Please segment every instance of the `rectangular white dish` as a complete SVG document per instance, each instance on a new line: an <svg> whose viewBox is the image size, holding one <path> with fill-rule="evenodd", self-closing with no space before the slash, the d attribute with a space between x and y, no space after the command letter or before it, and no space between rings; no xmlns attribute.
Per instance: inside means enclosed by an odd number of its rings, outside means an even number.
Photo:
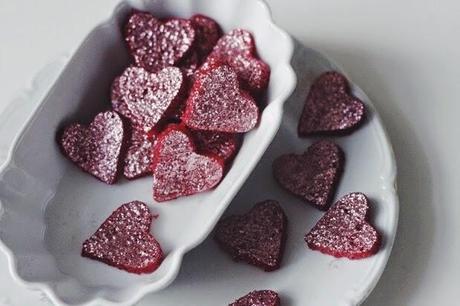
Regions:
<svg viewBox="0 0 460 306"><path fill-rule="evenodd" d="M0 174L0 238L3 250L7 253L14 276L29 287L43 289L54 303L74 305L95 305L103 301L119 305L130 305L148 292L159 290L173 281L179 270L184 253L203 241L253 169L278 130L282 116L283 104L294 88L296 80L290 64L293 47L291 38L272 23L269 11L264 3L258 0L188 0L159 1L126 1L119 5L111 18L93 30L70 60L52 88L29 119L16 141ZM89 122L96 112L110 107L109 90L111 82L129 64L120 29L132 8L149 11L158 16L170 15L188 17L196 13L206 14L219 21L225 32L237 27L246 28L254 33L260 57L270 65L272 71L268 94L268 105L263 112L258 127L247 135L233 166L220 185L213 191L159 205L153 202L151 194L151 177L129 182L123 180L112 186L108 186L83 173L62 156L55 141L55 133L63 125L71 121ZM140 200L148 203L152 211L161 216L153 225L152 230L166 252L166 259L158 270L148 275L132 275L80 256L81 244L117 206L133 200Z"/></svg>

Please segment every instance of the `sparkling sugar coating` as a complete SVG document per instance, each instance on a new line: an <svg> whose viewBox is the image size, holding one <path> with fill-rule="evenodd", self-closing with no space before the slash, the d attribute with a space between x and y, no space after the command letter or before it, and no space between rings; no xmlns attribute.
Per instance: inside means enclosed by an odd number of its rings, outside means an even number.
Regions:
<svg viewBox="0 0 460 306"><path fill-rule="evenodd" d="M144 131L149 131L157 126L161 120L174 113L183 99L183 92L185 88L184 76L180 69L175 67L168 67L163 69L157 73L150 73L143 68L135 67L128 67L120 76L116 78L112 85L112 92L111 99L114 110L130 120L134 128Z"/></svg>
<svg viewBox="0 0 460 306"><path fill-rule="evenodd" d="M202 152L206 154L212 154L220 157L226 162L231 160L236 154L239 148L240 144L239 134L222 133L201 131L193 131L193 135L199 152Z"/></svg>
<svg viewBox="0 0 460 306"><path fill-rule="evenodd" d="M82 256L97 260L126 271L139 274L144 273L150 273L156 270L162 262L164 256L160 245L150 233L150 228L153 217L145 203L138 201L134 201L122 205L110 215L93 235L88 239L83 242L82 251Z"/></svg>
<svg viewBox="0 0 460 306"><path fill-rule="evenodd" d="M216 227L215 239L222 249L229 253L235 260L242 261L261 268L267 271L272 271L279 268L284 250L286 235L287 219L285 214L278 202L272 200L268 200L257 204L245 215L235 215L224 218L220 220Z"/></svg>
<svg viewBox="0 0 460 306"><path fill-rule="evenodd" d="M112 184L116 181L119 170L119 164L120 156L123 144L124 132L123 122L117 113L111 111L107 111L97 114L91 123L88 127L77 123L71 124L64 129L58 140L62 150L66 156L83 170L91 174L103 182L108 184Z"/></svg>
<svg viewBox="0 0 460 306"><path fill-rule="evenodd" d="M365 113L365 107L361 100L353 96L350 92L348 81L342 74L334 71L330 71L323 74L317 78L311 87L304 106L298 125L298 132L299 136L307 136L317 134L344 134L352 131L360 125L364 121Z"/></svg>
<svg viewBox="0 0 460 306"><path fill-rule="evenodd" d="M153 196L155 200L159 202L171 200L183 196L190 195L208 190L216 186L221 180L223 176L224 166L224 161L217 157L197 154L196 149L189 131L184 126L171 124L159 135L154 149L153 168Z"/></svg>
<svg viewBox="0 0 460 306"><path fill-rule="evenodd" d="M153 154L153 148L156 136L154 133L149 134L138 130L132 130L131 137L129 144L129 147L126 153L124 161L124 176L129 179L133 179L151 174L151 166Z"/></svg>
<svg viewBox="0 0 460 306"><path fill-rule="evenodd" d="M275 291L269 290L256 290L258 291L253 291L242 297L237 300L228 306L280 306L280 300L279 296Z"/></svg>
<svg viewBox="0 0 460 306"><path fill-rule="evenodd" d="M194 46L200 59L204 59L212 50L221 36L222 36L222 32L220 26L216 21L209 17L200 14L196 14L190 18L191 22L196 34Z"/></svg>
<svg viewBox="0 0 460 306"><path fill-rule="evenodd" d="M259 111L254 99L247 92L240 90L237 76L233 69L226 65L221 65L210 69L197 75L189 96L187 100L185 112L182 118L185 124L193 129L219 132L236 133L244 133L254 128L258 121Z"/></svg>
<svg viewBox="0 0 460 306"><path fill-rule="evenodd" d="M129 50L137 66L142 67L151 72L156 72L166 67L176 65L188 52L191 48L195 39L195 31L190 20L175 18L164 21L158 20L150 14L141 12L136 12L131 15L125 27L125 40Z"/></svg>
<svg viewBox="0 0 460 306"><path fill-rule="evenodd" d="M331 207L306 236L305 240L310 248L335 257L346 257L350 259L359 259L371 256L377 252L380 246L380 236L373 226L368 223L368 218L369 202L365 195L361 193L350 193L341 198L338 202Z"/></svg>
<svg viewBox="0 0 460 306"><path fill-rule="evenodd" d="M209 56L211 58L217 58L231 66L237 73L244 87L254 94L259 94L268 87L270 75L270 67L263 61L257 57L257 54L254 40L252 34L246 30L240 29L235 29L220 38L213 50Z"/></svg>
<svg viewBox="0 0 460 306"><path fill-rule="evenodd" d="M343 152L339 146L332 142L327 140L323 140L313 143L303 155L289 154L282 155L273 161L273 170L274 176L277 181L283 188L318 208L325 211L331 203L337 185L342 175L344 162L344 156Z"/></svg>

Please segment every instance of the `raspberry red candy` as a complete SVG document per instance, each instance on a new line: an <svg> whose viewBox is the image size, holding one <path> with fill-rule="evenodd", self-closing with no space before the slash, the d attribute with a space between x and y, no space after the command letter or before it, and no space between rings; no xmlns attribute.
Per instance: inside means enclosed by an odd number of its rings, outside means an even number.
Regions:
<svg viewBox="0 0 460 306"><path fill-rule="evenodd" d="M254 128L258 121L259 114L257 105L252 97L246 92L240 89L237 76L233 69L226 65L221 65L208 70L199 74L194 83L186 103L186 107L185 112L182 118L185 124L192 129L220 132L235 133L244 133Z"/></svg>
<svg viewBox="0 0 460 306"><path fill-rule="evenodd" d="M350 259L359 259L368 257L378 252L380 245L380 235L376 230L368 221L369 202L366 196L361 193L350 193L341 198L338 202L331 207L306 236L305 240L310 248L335 257L346 257Z"/></svg>
<svg viewBox="0 0 460 306"><path fill-rule="evenodd" d="M257 59L255 43L251 33L242 29L235 29L220 38L210 55L211 58L216 57L231 66L237 73L243 84L251 93L256 94L260 93L268 87L270 75L270 67L263 61L258 58Z"/></svg>
<svg viewBox="0 0 460 306"><path fill-rule="evenodd" d="M268 200L257 204L245 215L236 215L227 217L220 220L216 228L215 239L222 249L229 253L235 260L242 261L261 268L267 271L272 271L279 268L282 258L286 237L286 233L287 219L283 210L277 201Z"/></svg>
<svg viewBox="0 0 460 306"><path fill-rule="evenodd" d="M236 154L239 148L240 142L238 134L222 133L212 132L198 131L194 131L193 134L198 150L206 154L213 154L220 157L226 162L231 160Z"/></svg>
<svg viewBox="0 0 460 306"><path fill-rule="evenodd" d="M129 147L126 153L124 161L124 176L129 179L133 179L145 176L151 174L151 169L153 150L154 143L156 136L154 132L150 134L137 130L133 130L131 134L131 138L129 143Z"/></svg>
<svg viewBox="0 0 460 306"><path fill-rule="evenodd" d="M327 210L331 203L337 185L342 175L344 162L344 154L340 147L331 141L323 140L312 144L303 155L289 154L282 155L273 161L273 170L274 176L277 181L283 188L318 208L322 210Z"/></svg>
<svg viewBox="0 0 460 306"><path fill-rule="evenodd" d="M183 74L179 68L173 67L165 68L157 73L150 73L143 68L135 67L129 67L124 71L122 75L116 78L112 86L112 94L111 99L114 110L130 120L134 128L147 132L157 127L161 120L173 114L179 106L183 98L183 93L186 87Z"/></svg>
<svg viewBox="0 0 460 306"><path fill-rule="evenodd" d="M269 290L256 290L258 291L253 291L237 300L228 306L280 306L280 300L279 296L275 291Z"/></svg>
<svg viewBox="0 0 460 306"><path fill-rule="evenodd" d="M82 251L81 256L104 262L109 265L131 273L141 274L142 273L150 273L156 270L162 262L164 256L160 245L157 241L150 233L150 229L153 217L146 204L139 201L134 201L122 205L111 214L91 237L83 242Z"/></svg>
<svg viewBox="0 0 460 306"><path fill-rule="evenodd" d="M96 115L91 124L87 127L77 123L71 124L64 129L58 140L64 155L65 155L83 170L91 174L103 182L109 184L113 184L117 180L119 169L120 159L120 155L122 151L124 134L124 128L122 120L116 112L110 111L106 111Z"/></svg>
<svg viewBox="0 0 460 306"><path fill-rule="evenodd" d="M224 161L220 158L216 156L197 154L195 145L189 132L184 126L171 124L159 135L154 150L154 154L152 167L153 171L153 196L156 201L161 202L171 200L179 197L186 196L209 190L216 186L221 180L223 176L224 166Z"/></svg>
<svg viewBox="0 0 460 306"><path fill-rule="evenodd" d="M196 35L195 42L195 47L200 58L203 59L210 53L217 42L222 35L221 29L219 25L216 21L209 17L200 14L196 14L190 18L193 27L194 27Z"/></svg>
<svg viewBox="0 0 460 306"><path fill-rule="evenodd" d="M359 126L364 121L365 113L365 107L362 101L352 95L349 86L347 79L341 74L334 71L324 73L314 81L307 98L298 125L298 134L302 137L318 134L326 134L339 135L349 133Z"/></svg>
<svg viewBox="0 0 460 306"><path fill-rule="evenodd" d="M130 16L125 29L125 40L136 65L145 69L151 72L156 72L166 67L176 65L181 59L185 57L193 45L195 38L195 31L190 20L174 18L163 21L157 19L148 13L136 12Z"/></svg>

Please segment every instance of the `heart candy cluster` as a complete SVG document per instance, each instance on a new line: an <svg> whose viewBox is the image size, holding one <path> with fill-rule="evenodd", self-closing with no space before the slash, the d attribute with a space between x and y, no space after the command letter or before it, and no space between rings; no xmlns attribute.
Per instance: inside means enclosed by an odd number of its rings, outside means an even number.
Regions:
<svg viewBox="0 0 460 306"><path fill-rule="evenodd" d="M113 81L111 88L111 109L97 114L89 124L73 123L58 132L57 140L63 154L80 168L107 184L115 184L120 174L130 180L151 175L153 179L153 197L158 203L210 190L220 183L238 151L244 134L255 127L259 119L259 110L255 100L268 84L270 67L258 58L252 35L247 31L239 29L222 36L222 30L216 21L204 15L193 15L190 19L176 18L159 19L149 13L135 11L128 18L124 28L124 40L133 62ZM152 216L144 203L134 201L121 206L102 224L95 234L83 243L82 255L134 273L150 273L158 267L163 257L161 247L149 231ZM263 82L241 67L249 62L252 68L263 65ZM232 56L222 56L231 51ZM250 86L260 86L256 91Z"/></svg>
<svg viewBox="0 0 460 306"><path fill-rule="evenodd" d="M259 121L259 110L253 95L248 90L248 76L232 60L233 56L252 62L256 61L267 70L264 81L268 84L269 68L257 55L254 40L248 31L237 29L223 36L219 24L209 17L198 14L189 19L175 18L159 19L146 12L133 12L129 17L124 29L124 38L133 63L114 79L111 90L111 114L117 118L118 125L111 128L94 128L99 126L102 114L98 114L88 128L78 123L66 128L59 141L65 155L87 172L109 184L115 183L120 172L129 180L153 174L154 180L154 198L161 201L208 190L219 182L239 149L242 134L254 128ZM165 173L167 167L161 167L165 159L156 157L163 149L176 148L166 135L172 131L181 132L187 137L189 154L184 155L179 149L170 151L173 161L182 160L186 155L192 165L199 155L217 161L220 167L219 178L211 183L203 177L196 181L196 188L191 188L189 180L195 181L197 177L175 172ZM174 175L180 176L182 186L169 186L174 180ZM211 167L203 170L213 172L214 163L205 162L198 167ZM173 189L177 191L168 196L160 194ZM117 132L119 137L115 139L111 135Z"/></svg>

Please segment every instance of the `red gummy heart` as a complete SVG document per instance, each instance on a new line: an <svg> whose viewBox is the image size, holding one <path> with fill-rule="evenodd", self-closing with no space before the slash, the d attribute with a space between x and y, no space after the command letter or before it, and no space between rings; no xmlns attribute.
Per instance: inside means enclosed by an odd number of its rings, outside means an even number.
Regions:
<svg viewBox="0 0 460 306"><path fill-rule="evenodd" d="M329 206L342 173L344 161L344 155L340 147L330 141L324 140L312 144L303 155L289 154L282 155L273 162L273 169L275 178L283 188L318 208L325 211Z"/></svg>
<svg viewBox="0 0 460 306"><path fill-rule="evenodd" d="M244 87L254 94L257 94L266 89L268 86L270 75L270 67L263 61L258 58L257 59L255 43L251 33L242 29L235 29L220 38L209 57L213 60L216 58L230 65L237 73Z"/></svg>
<svg viewBox="0 0 460 306"><path fill-rule="evenodd" d="M147 13L138 12L131 15L126 25L125 34L125 40L137 66L142 67L151 72L156 72L166 67L176 65L188 52L191 48L195 38L195 31L190 20L175 18L164 21L159 20Z"/></svg>
<svg viewBox="0 0 460 306"><path fill-rule="evenodd" d="M120 155L123 146L124 130L123 123L118 114L112 111L106 111L95 116L88 128L78 123L72 124L64 129L58 140L63 152L66 156L83 170L91 174L103 182L109 184L113 184L116 180L118 175Z"/></svg>
<svg viewBox="0 0 460 306"><path fill-rule="evenodd" d="M241 260L268 271L272 271L279 268L283 254L286 236L287 219L281 206L276 201L268 200L257 204L245 215L236 215L224 218L217 223L215 238L219 245L236 260Z"/></svg>
<svg viewBox="0 0 460 306"><path fill-rule="evenodd" d="M307 136L315 134L341 134L350 132L359 126L363 121L365 114L365 107L361 100L353 96L350 92L349 85L347 79L339 73L334 71L330 71L322 74L313 84L307 97L304 108L299 121L298 128L298 132L299 136Z"/></svg>
<svg viewBox="0 0 460 306"><path fill-rule="evenodd" d="M196 154L196 149L188 130L184 127L179 125L171 124L159 135L154 150L153 164L152 165L154 182L153 183L153 196L156 201L161 202L205 191L215 187L221 180L223 176L224 165L224 161L217 156L203 155Z"/></svg>
<svg viewBox="0 0 460 306"><path fill-rule="evenodd" d="M134 128L145 131L149 131L155 128L161 120L173 114L183 98L183 92L186 88L183 75L179 68L173 67L165 68L156 74L150 73L143 68L133 67L129 67L124 71L122 75L116 78L112 86L112 94L111 99L114 110L130 120Z"/></svg>
<svg viewBox="0 0 460 306"><path fill-rule="evenodd" d="M134 201L122 205L111 214L91 237L83 242L82 252L82 256L97 260L126 271L139 274L144 273L150 273L156 270L162 262L164 256L160 245L150 233L150 228L153 217L146 204L139 201Z"/></svg>
<svg viewBox="0 0 460 306"><path fill-rule="evenodd" d="M195 47L200 58L200 59L204 59L212 50L222 35L221 29L219 25L216 21L209 17L200 14L196 14L190 18L193 27L194 27L196 35L195 40Z"/></svg>
<svg viewBox="0 0 460 306"><path fill-rule="evenodd" d="M236 154L239 148L240 141L239 140L238 134L223 133L200 131L194 131L193 135L195 139L195 142L199 151L206 154L212 154L220 157L226 162L231 160Z"/></svg>
<svg viewBox="0 0 460 306"><path fill-rule="evenodd" d="M236 74L230 66L222 65L210 69L197 75L189 96L187 100L185 112L182 118L186 125L194 129L220 132L235 133L241 133L246 132L254 128L258 120L258 109L252 97L246 92L240 90Z"/></svg>
<svg viewBox="0 0 460 306"><path fill-rule="evenodd" d="M137 130L133 130L131 135L130 144L125 156L124 163L124 176L129 179L133 179L151 174L151 168L153 149L154 144L156 136L154 133L148 134L144 132Z"/></svg>
<svg viewBox="0 0 460 306"><path fill-rule="evenodd" d="M279 296L275 291L269 290L259 290L257 291L253 291L246 295L240 298L228 306L280 306L280 300Z"/></svg>
<svg viewBox="0 0 460 306"><path fill-rule="evenodd" d="M341 198L338 202L331 207L306 236L305 240L310 248L335 257L346 257L350 259L359 259L371 256L378 251L380 244L380 236L373 226L368 223L368 215L369 205L367 197L361 193L350 193Z"/></svg>

